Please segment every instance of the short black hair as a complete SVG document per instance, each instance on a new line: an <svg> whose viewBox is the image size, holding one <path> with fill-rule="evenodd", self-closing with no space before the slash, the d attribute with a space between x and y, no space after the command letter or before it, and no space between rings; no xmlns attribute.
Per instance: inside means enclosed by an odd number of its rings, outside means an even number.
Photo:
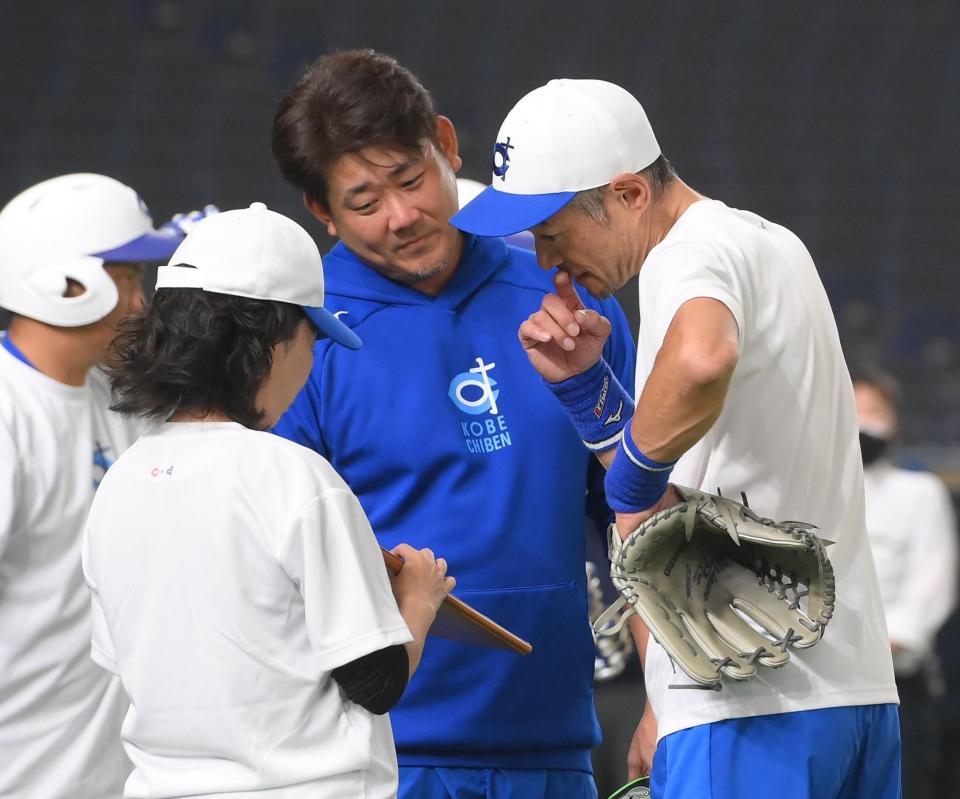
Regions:
<svg viewBox="0 0 960 799"><path fill-rule="evenodd" d="M121 320L105 368L110 378L114 411L162 423L181 410L202 414L220 412L248 428L262 429L265 413L256 407L256 395L271 369L274 346L292 339L305 315L301 307L284 302L256 300L183 287L158 290L145 314Z"/></svg>
<svg viewBox="0 0 960 799"><path fill-rule="evenodd" d="M273 124L272 151L283 175L291 183L316 201L327 204L329 167L342 155L359 152L368 147L382 146L421 151L425 140L436 144L437 113L431 95L411 72L388 55L366 49L337 52L323 56L311 65L302 79L279 102Z"/></svg>

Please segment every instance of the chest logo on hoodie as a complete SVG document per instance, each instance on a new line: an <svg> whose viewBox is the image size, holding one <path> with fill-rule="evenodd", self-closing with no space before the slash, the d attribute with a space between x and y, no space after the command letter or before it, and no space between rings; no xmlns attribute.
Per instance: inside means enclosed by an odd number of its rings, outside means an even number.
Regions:
<svg viewBox="0 0 960 799"><path fill-rule="evenodd" d="M476 366L455 376L449 386L448 395L456 407L464 413L480 418L461 422L461 428L468 451L472 453L489 453L512 445L507 423L497 403L500 392L497 381L489 374L496 366L494 362L487 363L479 356L476 360Z"/></svg>

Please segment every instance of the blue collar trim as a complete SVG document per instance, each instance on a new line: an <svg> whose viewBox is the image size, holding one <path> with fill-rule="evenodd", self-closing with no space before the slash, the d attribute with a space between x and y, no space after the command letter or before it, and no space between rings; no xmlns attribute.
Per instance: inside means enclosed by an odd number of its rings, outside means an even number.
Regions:
<svg viewBox="0 0 960 799"><path fill-rule="evenodd" d="M2 335L4 336L0 336L0 344L16 358L28 366L35 369L37 369L33 364L11 340L7 334Z"/></svg>

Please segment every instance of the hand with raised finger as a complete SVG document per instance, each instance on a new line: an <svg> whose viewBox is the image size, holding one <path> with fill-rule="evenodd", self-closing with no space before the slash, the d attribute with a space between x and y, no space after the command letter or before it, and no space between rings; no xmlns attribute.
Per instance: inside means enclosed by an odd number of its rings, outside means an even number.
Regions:
<svg viewBox="0 0 960 799"><path fill-rule="evenodd" d="M602 357L603 347L611 332L611 324L605 317L584 306L568 274L559 270L553 278L557 293L545 295L540 309L523 322L518 332L519 338L534 368L547 382L556 383L586 371Z"/></svg>

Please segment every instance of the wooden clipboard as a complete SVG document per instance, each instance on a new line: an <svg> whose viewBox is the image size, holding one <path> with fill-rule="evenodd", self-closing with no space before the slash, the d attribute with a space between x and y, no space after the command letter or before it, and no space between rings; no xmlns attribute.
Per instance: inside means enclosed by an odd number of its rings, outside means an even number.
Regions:
<svg viewBox="0 0 960 799"><path fill-rule="evenodd" d="M498 624L488 617L450 593L444 600L430 629L429 635L487 647L511 650L524 655L530 654L533 648L531 644ZM387 569L394 575L399 573L403 565L403 559L380 547Z"/></svg>

